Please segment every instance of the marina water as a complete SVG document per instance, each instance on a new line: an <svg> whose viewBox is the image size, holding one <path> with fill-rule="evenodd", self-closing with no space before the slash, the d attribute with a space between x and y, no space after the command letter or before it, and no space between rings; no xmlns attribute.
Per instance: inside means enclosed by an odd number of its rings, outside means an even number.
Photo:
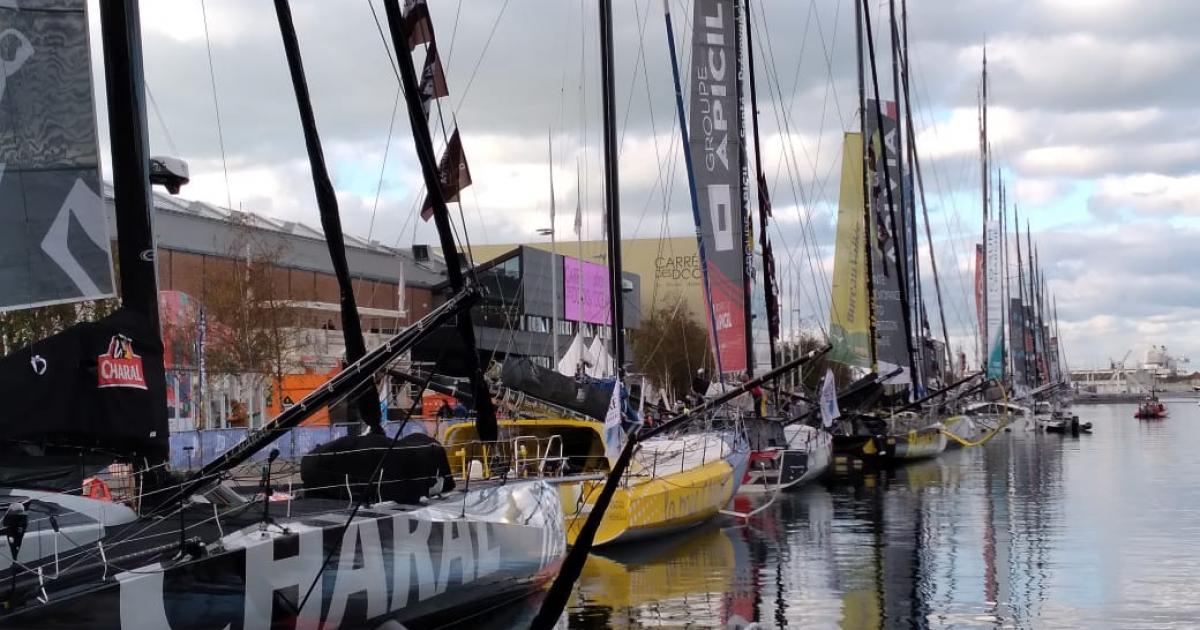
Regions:
<svg viewBox="0 0 1200 630"><path fill-rule="evenodd" d="M1075 437L1046 434L1003 434L980 448L948 451L939 458L877 473L846 472L796 493L783 495L744 525L726 517L709 527L592 557L572 598L566 623L570 628L733 627L755 621L763 627L843 628L1194 628L1200 621L1200 455L1200 409L1192 399L1167 400L1171 417L1157 421L1134 420L1135 405L1076 406L1082 421L1095 423L1095 434ZM736 508L745 510L759 503L738 498Z"/></svg>

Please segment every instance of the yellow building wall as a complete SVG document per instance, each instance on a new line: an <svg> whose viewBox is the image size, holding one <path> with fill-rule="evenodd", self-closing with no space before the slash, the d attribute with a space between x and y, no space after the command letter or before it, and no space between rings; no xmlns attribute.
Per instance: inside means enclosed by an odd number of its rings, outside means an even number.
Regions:
<svg viewBox="0 0 1200 630"><path fill-rule="evenodd" d="M681 297L693 316L703 322L704 308L701 273L695 237L676 237L661 239L631 239L622 242L622 264L624 271L638 274L641 279L641 304L645 314L662 307L674 308ZM556 253L598 263L606 262L607 242L602 240L578 241L559 241ZM478 264L496 258L522 245L550 251L552 245L547 241L518 244L476 244L471 247L472 258Z"/></svg>

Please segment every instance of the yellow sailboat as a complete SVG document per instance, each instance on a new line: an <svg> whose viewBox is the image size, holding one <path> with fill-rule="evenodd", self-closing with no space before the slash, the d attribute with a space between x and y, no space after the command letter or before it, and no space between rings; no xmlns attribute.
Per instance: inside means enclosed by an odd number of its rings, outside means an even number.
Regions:
<svg viewBox="0 0 1200 630"><path fill-rule="evenodd" d="M595 537L594 546L611 545L690 528L715 516L732 498L745 471L749 451L742 441L718 432L703 432L673 437L658 437L641 442L618 491L613 497ZM472 423L454 424L444 429L441 441L446 447L452 469L468 483L470 479L499 474L502 466L510 476L541 477L558 482L566 520L568 544L573 544L603 487L608 470L602 423L571 419L516 419L499 421L501 439L493 443L480 443Z"/></svg>

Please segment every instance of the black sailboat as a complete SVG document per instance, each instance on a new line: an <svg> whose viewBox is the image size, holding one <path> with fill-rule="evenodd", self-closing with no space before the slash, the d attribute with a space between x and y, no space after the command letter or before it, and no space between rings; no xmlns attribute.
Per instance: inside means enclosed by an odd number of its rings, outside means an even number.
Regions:
<svg viewBox="0 0 1200 630"><path fill-rule="evenodd" d="M893 3L890 3L894 101L882 101L868 2L855 2L861 133L847 133L845 138L831 320L834 360L869 372L851 385L842 396L852 393L857 404L844 410L833 429L835 454L864 461L883 463L937 456L948 444L933 400L949 392L949 387L928 396L925 386L944 381L945 377L930 379L931 367L945 362L927 360L927 325L913 326L913 320L924 321L924 308L916 292L921 284L916 274L916 225L910 179L903 170L904 140L900 102L901 76L907 80L907 67L901 72L900 32ZM912 127L908 126L908 155L915 167ZM874 99L867 99L867 71L870 79Z"/></svg>
<svg viewBox="0 0 1200 630"><path fill-rule="evenodd" d="M0 508L7 549L0 551L0 626L7 628L95 628L334 627L396 620L420 624L450 613L459 622L481 607L528 592L553 574L565 550L562 510L556 490L542 481L471 481L456 489L443 449L428 439L380 435L370 411L362 412L369 434L351 451L309 455L334 488L308 487L284 501L273 501L270 471L278 450L264 459L259 497L249 501L222 484L235 470L318 410L369 391L374 377L438 326L467 311L477 299L477 290L459 279L454 296L377 348L352 357L343 371L201 470L183 477L169 472L166 455L167 431L149 183L138 2L129 0L101 3L121 268L122 308L107 318L74 327L0 360L0 382L10 402L0 414L0 446L5 452ZM47 28L51 45L33 47L34 55L69 56L88 82L85 2L58 0L52 13L0 7L0 23L29 38ZM275 2L318 185L327 184L287 1ZM448 217L439 192L427 135L415 133L440 232L448 237ZM117 461L128 473L110 477L114 496L82 497L77 480ZM400 64L406 101L414 128L424 125L411 61ZM396 0L385 3L394 45L402 53L412 27ZM335 261L342 242L323 220ZM494 425L481 413L480 435L494 434ZM323 219L336 219L336 209L322 206ZM351 300L343 314L356 318ZM20 103L9 97L0 108Z"/></svg>

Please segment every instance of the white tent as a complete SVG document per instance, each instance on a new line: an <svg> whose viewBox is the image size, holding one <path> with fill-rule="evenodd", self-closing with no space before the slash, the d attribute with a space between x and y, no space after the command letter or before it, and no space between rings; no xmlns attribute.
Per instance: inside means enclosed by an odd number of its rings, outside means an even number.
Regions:
<svg viewBox="0 0 1200 630"><path fill-rule="evenodd" d="M598 335L594 337L589 349L593 362L586 372L589 376L596 378L603 378L614 374L614 360L601 337Z"/></svg>
<svg viewBox="0 0 1200 630"><path fill-rule="evenodd" d="M584 342L582 333L576 333L564 356L560 359L557 365L557 371L568 376L575 376L579 365L582 361L586 365L592 364L592 357Z"/></svg>

